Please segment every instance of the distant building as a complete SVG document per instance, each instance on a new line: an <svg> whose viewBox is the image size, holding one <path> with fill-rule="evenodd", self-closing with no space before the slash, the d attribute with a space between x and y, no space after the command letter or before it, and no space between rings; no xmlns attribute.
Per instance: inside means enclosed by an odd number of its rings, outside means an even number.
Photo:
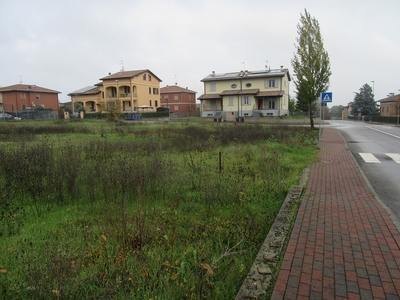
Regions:
<svg viewBox="0 0 400 300"><path fill-rule="evenodd" d="M177 115L192 115L196 113L196 92L188 89L188 87L184 88L177 85L171 85L173 86L168 86L160 88L160 98L161 106L170 108L170 113Z"/></svg>
<svg viewBox="0 0 400 300"><path fill-rule="evenodd" d="M261 115L266 116L281 116L289 114L289 84L291 80L288 69L281 68L279 69L269 69L258 71L246 71L227 73L213 73L201 80L204 84L204 94L198 98L201 102L201 117L212 117L221 116L228 120L234 119L236 117L256 117Z"/></svg>
<svg viewBox="0 0 400 300"><path fill-rule="evenodd" d="M348 105L343 107L342 110L342 120L346 120L351 116L351 112L353 108L354 102L349 102Z"/></svg>
<svg viewBox="0 0 400 300"><path fill-rule="evenodd" d="M400 98L400 94L390 96L386 98L376 101L380 103L380 115L383 116L392 117L396 116L397 117L399 112Z"/></svg>
<svg viewBox="0 0 400 300"><path fill-rule="evenodd" d="M59 106L59 101L58 96L61 92L45 88L35 85L19 84L9 86L0 88L0 112L17 113L23 111L40 109L47 109L58 110Z"/></svg>
<svg viewBox="0 0 400 300"><path fill-rule="evenodd" d="M78 106L82 106L85 112L93 112L100 111L100 107L99 106L101 102L101 91L99 87L95 86L89 86L68 94L71 98L72 106L71 104L72 112L76 110Z"/></svg>
<svg viewBox="0 0 400 300"><path fill-rule="evenodd" d="M78 106L82 106L86 112L99 112L104 111L107 105L112 104L119 104L123 112L136 112L141 109L146 109L154 112L160 105L160 84L161 80L153 73L149 69L144 70L138 70L128 71L122 70L116 73L100 78L101 82L94 85L76 91L68 94L71 98L72 104L74 111Z"/></svg>

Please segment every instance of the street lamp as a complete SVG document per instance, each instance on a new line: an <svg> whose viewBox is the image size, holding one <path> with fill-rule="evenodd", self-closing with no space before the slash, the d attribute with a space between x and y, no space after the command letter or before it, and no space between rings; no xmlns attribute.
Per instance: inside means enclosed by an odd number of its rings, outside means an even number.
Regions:
<svg viewBox="0 0 400 300"><path fill-rule="evenodd" d="M240 86L240 100L241 114L239 112L239 96L238 99L238 121L239 123L241 119L239 118L244 117L239 115L244 115L243 114L242 110L243 108L243 98L242 81L243 77L247 76L248 73L247 70L243 71L242 69L239 74Z"/></svg>
<svg viewBox="0 0 400 300"><path fill-rule="evenodd" d="M397 107L398 111L397 118L397 126L399 126L399 118L400 114L399 113L400 107L400 103L398 103Z"/></svg>
<svg viewBox="0 0 400 300"><path fill-rule="evenodd" d="M169 101L168 96L166 97L168 112L168 118L170 118L170 112Z"/></svg>

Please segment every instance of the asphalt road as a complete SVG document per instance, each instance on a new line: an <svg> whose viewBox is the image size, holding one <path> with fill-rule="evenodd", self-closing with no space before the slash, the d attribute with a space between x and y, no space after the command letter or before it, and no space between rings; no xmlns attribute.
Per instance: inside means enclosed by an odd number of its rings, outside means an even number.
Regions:
<svg viewBox="0 0 400 300"><path fill-rule="evenodd" d="M400 157L400 127L388 125L371 124L366 122L348 121L329 121L330 125L323 125L338 128L345 140L348 147L360 166L374 190L381 200L385 204L390 208L398 220L400 220L400 161L396 162Z"/></svg>

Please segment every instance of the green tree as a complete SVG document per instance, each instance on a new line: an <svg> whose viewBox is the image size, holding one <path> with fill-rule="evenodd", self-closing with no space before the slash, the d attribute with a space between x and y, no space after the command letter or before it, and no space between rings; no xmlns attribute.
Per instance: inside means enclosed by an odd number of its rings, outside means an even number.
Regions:
<svg viewBox="0 0 400 300"><path fill-rule="evenodd" d="M100 106L102 111L106 113L107 114L106 119L110 121L114 121L118 120L119 116L122 112L122 108L121 101L117 99L116 101L109 101L106 103L104 103Z"/></svg>
<svg viewBox="0 0 400 300"><path fill-rule="evenodd" d="M367 84L365 84L359 89L359 93L355 93L353 108L351 113L356 116L359 112L362 115L366 115L371 116L379 114L379 110L376 103L374 99L374 95L371 86Z"/></svg>
<svg viewBox="0 0 400 300"><path fill-rule="evenodd" d="M329 57L327 51L324 49L323 40L321 36L319 24L317 20L311 17L309 13L305 9L305 14L301 15L300 22L297 26L298 31L297 45L295 45L296 52L292 61L292 65L294 72L296 78L294 82L297 90L298 99L301 99L307 103L311 127L314 128L313 113L315 103L319 98L321 93L327 91L329 84L329 78L331 74Z"/></svg>
<svg viewBox="0 0 400 300"><path fill-rule="evenodd" d="M300 113L301 111L302 115L308 115L310 109L309 104L308 102L304 100L305 99L301 97L300 98L299 93L297 93L296 110ZM316 110L316 102L315 100L312 104L312 112Z"/></svg>

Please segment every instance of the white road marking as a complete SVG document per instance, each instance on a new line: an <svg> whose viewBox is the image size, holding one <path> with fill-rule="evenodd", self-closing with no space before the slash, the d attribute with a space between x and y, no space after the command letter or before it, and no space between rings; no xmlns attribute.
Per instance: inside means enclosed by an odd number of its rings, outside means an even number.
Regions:
<svg viewBox="0 0 400 300"><path fill-rule="evenodd" d="M359 154L363 159L366 163L381 163L373 154L369 153L359 153Z"/></svg>
<svg viewBox="0 0 400 300"><path fill-rule="evenodd" d="M394 137L398 139L400 139L400 137L396 135L390 133L384 132L386 131L379 130L375 128L369 127L371 126L367 126L365 127L382 133L383 133L390 136Z"/></svg>
<svg viewBox="0 0 400 300"><path fill-rule="evenodd" d="M385 153L386 155L393 159L396 163L400 164L400 154L394 153Z"/></svg>

